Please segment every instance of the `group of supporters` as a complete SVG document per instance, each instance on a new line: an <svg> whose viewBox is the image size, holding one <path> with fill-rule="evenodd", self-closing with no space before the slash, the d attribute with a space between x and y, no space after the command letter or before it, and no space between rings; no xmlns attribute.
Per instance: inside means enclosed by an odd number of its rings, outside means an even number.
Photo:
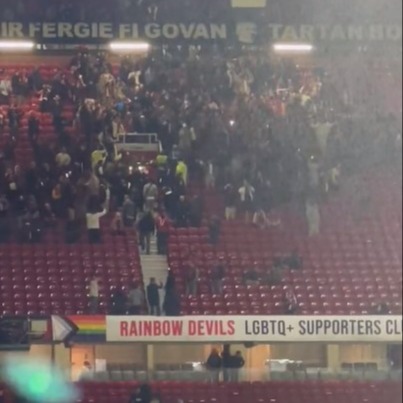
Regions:
<svg viewBox="0 0 403 403"><path fill-rule="evenodd" d="M321 69L303 69L288 61L274 63L261 53L251 52L224 55L213 50L191 51L189 55L164 53L141 58L124 57L118 67L111 64L104 53L92 55L83 48L73 59L68 69L58 71L51 82L44 82L38 69L29 73L23 69L1 81L2 102L10 104L7 114L0 114L1 128L9 126L10 135L3 150L0 168L0 184L1 240L8 241L10 233L10 217L17 217L17 228L29 227L28 233L21 235L23 240L39 241L43 226L53 226L57 218L68 219L67 238L72 242L77 239L80 226L86 223L91 242L100 242L99 217L110 211L117 213L113 222L114 230L139 224L143 249L149 252L149 234L155 232L155 212L165 214L176 226L200 226L205 213L200 195L190 199L187 190L188 182L204 182L206 187L215 187L224 196L227 220L240 215L262 227L271 225L269 214L272 209L290 203L306 215L310 236L320 232L320 201L338 188L344 177L374 165L390 163L400 156L401 132L398 118L384 112L370 99L344 92L340 80ZM129 168L115 150L115 141L126 132L157 133L164 151L146 170ZM51 113L57 140L51 143L42 140L38 113L30 112L28 118L28 134L34 153L34 162L27 168L15 164L15 149L21 129L21 105L32 96L39 96L41 112ZM63 107L73 103L77 112L74 122L64 120ZM166 227L160 239L160 250L166 250ZM354 116L357 109L366 114L361 119ZM67 128L72 125L77 135L71 136Z"/></svg>

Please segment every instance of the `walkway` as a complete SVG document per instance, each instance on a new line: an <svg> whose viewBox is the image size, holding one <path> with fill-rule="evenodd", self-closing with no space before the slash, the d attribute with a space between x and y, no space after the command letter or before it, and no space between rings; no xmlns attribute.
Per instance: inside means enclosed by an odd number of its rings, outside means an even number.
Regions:
<svg viewBox="0 0 403 403"><path fill-rule="evenodd" d="M161 309L162 311L162 306L165 296L165 286L167 275L168 262L166 256L160 255L157 254L156 238L152 236L151 247L151 255L141 254L140 258L144 282L145 284L145 288L147 288L151 278L155 278L157 283L158 284L162 283L164 287L160 291L160 295Z"/></svg>

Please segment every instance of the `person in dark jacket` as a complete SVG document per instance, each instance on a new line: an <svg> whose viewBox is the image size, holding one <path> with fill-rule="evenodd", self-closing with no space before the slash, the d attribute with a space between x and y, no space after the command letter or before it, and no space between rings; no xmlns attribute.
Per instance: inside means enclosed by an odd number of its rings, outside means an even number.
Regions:
<svg viewBox="0 0 403 403"><path fill-rule="evenodd" d="M223 266L219 265L214 268L213 269L211 275L211 283L212 293L216 295L221 295L223 291L223 282L225 274L225 270Z"/></svg>
<svg viewBox="0 0 403 403"><path fill-rule="evenodd" d="M28 137L31 143L31 144L35 144L38 137L40 133L40 124L38 119L35 114L32 111L31 113L28 120Z"/></svg>
<svg viewBox="0 0 403 403"><path fill-rule="evenodd" d="M206 366L209 372L210 376L210 381L213 383L218 383L219 381L221 368L222 366L222 358L221 358L217 349L213 349L206 363Z"/></svg>
<svg viewBox="0 0 403 403"><path fill-rule="evenodd" d="M112 290L111 301L111 315L125 315L127 311L127 298L123 291L119 288L116 288Z"/></svg>
<svg viewBox="0 0 403 403"><path fill-rule="evenodd" d="M155 231L155 223L154 218L152 212L146 212L140 220L138 224L138 228L140 237L140 245L143 251L150 255L151 251L151 237Z"/></svg>
<svg viewBox="0 0 403 403"><path fill-rule="evenodd" d="M124 198L124 202L122 208L122 215L123 223L126 228L132 228L135 222L136 216L136 205L127 194Z"/></svg>
<svg viewBox="0 0 403 403"><path fill-rule="evenodd" d="M157 246L158 254L163 255L167 254L167 247L169 234L170 222L164 211L161 211L158 215L156 219L157 239Z"/></svg>
<svg viewBox="0 0 403 403"><path fill-rule="evenodd" d="M180 196L179 200L176 207L176 212L175 216L176 226L179 228L185 228L189 226L190 211L190 207L189 204L186 199L185 196Z"/></svg>
<svg viewBox="0 0 403 403"><path fill-rule="evenodd" d="M214 246L218 244L220 236L221 230L221 223L218 217L212 217L209 224L209 235L210 243Z"/></svg>
<svg viewBox="0 0 403 403"><path fill-rule="evenodd" d="M168 269L168 274L166 282L165 289L166 293L168 293L174 289L175 287L175 278L174 274L171 269Z"/></svg>
<svg viewBox="0 0 403 403"><path fill-rule="evenodd" d="M235 355L231 358L232 363L231 364L232 369L231 374L232 374L231 379L232 382L239 382L240 376L240 370L244 367L245 363L245 361L240 351L237 351Z"/></svg>
<svg viewBox="0 0 403 403"><path fill-rule="evenodd" d="M221 353L222 360L223 374L223 378L224 382L230 382L231 380L231 369L232 365L231 360L231 353L230 351L231 347L229 344L225 344L227 345L224 345L222 355Z"/></svg>
<svg viewBox="0 0 403 403"><path fill-rule="evenodd" d="M164 304L163 308L166 315L171 317L176 316L180 316L180 312L181 306L179 297L175 287L172 287L169 292L167 292L165 297Z"/></svg>
<svg viewBox="0 0 403 403"><path fill-rule="evenodd" d="M158 285L156 282L155 278L151 278L150 283L147 288L147 298L149 306L150 314L156 316L161 316L161 312L160 299L159 290L163 288L162 284Z"/></svg>

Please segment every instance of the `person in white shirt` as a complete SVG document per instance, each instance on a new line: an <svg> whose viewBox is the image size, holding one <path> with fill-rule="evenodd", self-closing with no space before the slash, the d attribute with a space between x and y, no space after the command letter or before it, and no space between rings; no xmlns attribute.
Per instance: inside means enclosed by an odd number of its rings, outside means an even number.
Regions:
<svg viewBox="0 0 403 403"><path fill-rule="evenodd" d="M322 119L322 121L313 124L312 127L314 130L316 136L317 142L318 145L322 154L322 155L326 155L328 139L333 127L332 123L326 121L326 119Z"/></svg>
<svg viewBox="0 0 403 403"><path fill-rule="evenodd" d="M95 212L97 211L88 212L86 215L86 219L88 234L89 242L93 244L102 242L101 241L100 222L100 218L104 216L106 214L106 210L101 211L103 212Z"/></svg>
<svg viewBox="0 0 403 403"><path fill-rule="evenodd" d="M319 188L320 184L320 180L319 163L315 156L311 156L308 162L309 182L310 189L315 191Z"/></svg>
<svg viewBox="0 0 403 403"><path fill-rule="evenodd" d="M85 361L81 370L79 377L79 381L88 381L93 379L94 377L94 371L92 366L89 361Z"/></svg>
<svg viewBox="0 0 403 403"><path fill-rule="evenodd" d="M255 210L254 206L255 194L255 188L246 180L245 180L242 187L240 187L239 191L238 191L240 199L241 208L243 212L245 215L245 219L246 223L249 223L251 216L251 214L253 214Z"/></svg>
<svg viewBox="0 0 403 403"><path fill-rule="evenodd" d="M0 80L0 104L8 104L9 100L9 97L12 91L11 80L7 78Z"/></svg>
<svg viewBox="0 0 403 403"><path fill-rule="evenodd" d="M306 216L308 225L309 237L314 236L319 234L320 232L320 212L318 204L313 200L312 199L308 199L306 203Z"/></svg>
<svg viewBox="0 0 403 403"><path fill-rule="evenodd" d="M94 315L95 314L99 313L99 297L100 287L99 280L97 277L93 277L95 278L92 278L89 284L89 299L90 313Z"/></svg>
<svg viewBox="0 0 403 403"><path fill-rule="evenodd" d="M133 283L130 288L129 293L128 291L129 310L129 314L132 315L141 315L143 308L145 304L145 298L144 293L140 284L138 283Z"/></svg>

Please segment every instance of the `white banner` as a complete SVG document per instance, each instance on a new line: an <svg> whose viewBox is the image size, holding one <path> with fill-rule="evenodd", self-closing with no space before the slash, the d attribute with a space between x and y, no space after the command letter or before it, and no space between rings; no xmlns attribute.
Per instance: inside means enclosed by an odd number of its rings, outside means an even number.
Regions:
<svg viewBox="0 0 403 403"><path fill-rule="evenodd" d="M382 342L395 343L402 342L402 317L398 316L219 316L169 317L153 317L135 316L131 317L123 316L107 316L107 342L206 342L210 343L223 342L233 343L240 342L272 343L281 342L319 342L328 343L351 342Z"/></svg>

